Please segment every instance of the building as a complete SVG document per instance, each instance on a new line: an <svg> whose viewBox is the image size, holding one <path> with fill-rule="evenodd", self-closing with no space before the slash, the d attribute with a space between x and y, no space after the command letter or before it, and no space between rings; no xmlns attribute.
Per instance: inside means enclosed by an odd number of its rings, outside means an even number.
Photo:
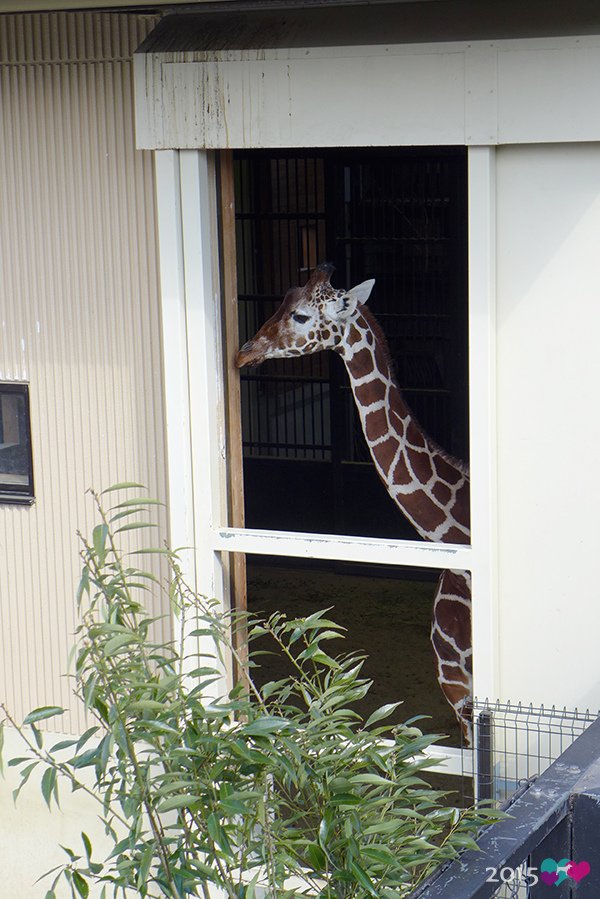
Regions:
<svg viewBox="0 0 600 899"><path fill-rule="evenodd" d="M201 591L224 599L244 594L243 553L424 569L465 568L472 571L475 690L478 696L598 708L600 697L595 661L594 530L598 492L593 474L600 427L595 408L598 259L596 236L600 222L600 121L596 101L600 67L600 13L588 2L505 4L460 0L388 4L261 7L225 2L186 9L90 12L34 12L27 2L0 17L0 76L2 80L2 348L0 355L4 463L1 520L2 695L17 713L48 702L71 705L63 673L75 619L73 591L77 570L75 529L91 525L84 489L132 478L169 503L167 526L171 545L197 547L189 562ZM250 172L262 153L280 181L288 159L316 160L344 182L351 157L365 169L375 159L428 158L445 150L463 170L465 281L456 291L468 300L468 318L459 323L468 352L468 382L455 367L456 406L470 409L465 432L450 437L470 449L473 545L459 549L361 532L359 522L317 541L281 526L267 527L255 492L248 522L262 525L244 529L239 384L231 359L238 342L237 280L257 278L237 264L245 225L235 229L235 170ZM318 209L303 208L302 229L276 245L297 255L284 273L319 261ZM374 265L372 254L352 257L347 271ZM271 259L270 293L287 287ZM29 412L33 469L21 426ZM327 423L303 447L327 444ZM245 432L255 408L247 386ZM10 896L29 889L13 880ZM68 729L82 728L75 709ZM247 221L259 207L243 207Z"/></svg>

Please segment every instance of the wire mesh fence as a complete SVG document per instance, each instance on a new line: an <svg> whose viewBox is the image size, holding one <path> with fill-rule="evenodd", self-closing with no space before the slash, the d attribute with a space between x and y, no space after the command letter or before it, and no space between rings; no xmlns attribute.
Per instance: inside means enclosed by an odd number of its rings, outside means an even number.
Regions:
<svg viewBox="0 0 600 899"><path fill-rule="evenodd" d="M557 760L565 751L599 716L598 712L574 710L563 708L475 700L473 704L474 750L462 752L465 783L473 783L473 798L479 800L493 800L505 806L512 801ZM498 899L527 899L537 895L536 888L540 883L541 872L532 866L530 858L524 858L519 866L489 871L490 895Z"/></svg>

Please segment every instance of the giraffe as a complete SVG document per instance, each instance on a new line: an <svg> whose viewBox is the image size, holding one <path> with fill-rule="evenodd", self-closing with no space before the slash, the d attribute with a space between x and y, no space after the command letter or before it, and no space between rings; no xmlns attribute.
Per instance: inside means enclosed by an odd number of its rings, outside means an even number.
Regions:
<svg viewBox="0 0 600 899"><path fill-rule="evenodd" d="M395 378L390 353L383 331L366 304L375 281L368 280L348 290L332 288L330 281L334 266L324 263L313 270L305 286L290 289L276 312L238 352L236 366L256 365L269 358L294 357L329 349L339 354L345 365L367 444L377 471L390 496L422 537L427 540L460 544L470 543L469 475L465 466L445 452L426 435L408 408ZM441 573L436 590L432 615L431 640L436 660L438 682L461 727L465 741L470 745L472 736L470 703L472 686L471 615L471 576L465 571L446 570Z"/></svg>

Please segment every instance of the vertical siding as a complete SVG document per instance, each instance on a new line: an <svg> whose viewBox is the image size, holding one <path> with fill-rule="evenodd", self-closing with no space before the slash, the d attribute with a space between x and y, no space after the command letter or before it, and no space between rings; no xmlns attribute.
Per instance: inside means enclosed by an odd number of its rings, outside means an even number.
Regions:
<svg viewBox="0 0 600 899"><path fill-rule="evenodd" d="M18 713L47 702L72 707L69 684L63 676L76 622L74 595L79 569L76 530L88 531L94 519L86 489L131 479L147 484L152 494L166 500L165 460L152 154L134 150L131 54L153 22L137 14L64 14L0 16L0 380L27 380L30 385L36 503L31 507L0 505L0 698ZM69 727L81 728L79 712L73 711Z"/></svg>

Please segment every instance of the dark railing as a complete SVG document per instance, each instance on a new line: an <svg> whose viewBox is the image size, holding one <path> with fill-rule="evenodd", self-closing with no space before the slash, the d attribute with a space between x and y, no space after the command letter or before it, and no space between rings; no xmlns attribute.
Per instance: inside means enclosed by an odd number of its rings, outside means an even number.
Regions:
<svg viewBox="0 0 600 899"><path fill-rule="evenodd" d="M600 895L600 719L598 719L542 774L519 791L507 806L508 817L484 830L478 840L479 851L467 851L457 860L439 869L412 894L410 899L486 899L497 896L526 896L532 899L598 899Z"/></svg>

